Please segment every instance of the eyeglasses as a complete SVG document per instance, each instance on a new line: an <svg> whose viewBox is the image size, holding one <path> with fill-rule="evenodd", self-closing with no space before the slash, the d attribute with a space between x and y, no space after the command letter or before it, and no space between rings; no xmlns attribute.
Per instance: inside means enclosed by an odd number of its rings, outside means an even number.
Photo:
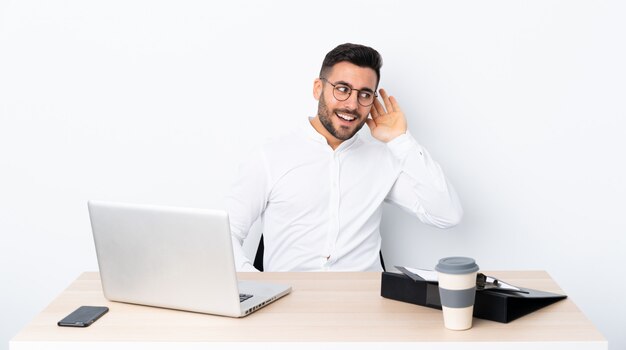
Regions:
<svg viewBox="0 0 626 350"><path fill-rule="evenodd" d="M334 84L329 81L325 78L319 78L333 86L333 96L339 101L344 101L348 99L351 95L352 91L358 91L357 99L358 103L363 107L367 107L373 104L376 97L378 97L377 92L367 89L355 89L345 84L340 83Z"/></svg>

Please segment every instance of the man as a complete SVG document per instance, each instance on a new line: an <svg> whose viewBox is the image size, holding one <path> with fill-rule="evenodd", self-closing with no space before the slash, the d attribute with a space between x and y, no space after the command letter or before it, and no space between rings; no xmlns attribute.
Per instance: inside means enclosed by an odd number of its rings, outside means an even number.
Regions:
<svg viewBox="0 0 626 350"><path fill-rule="evenodd" d="M317 116L307 119L300 130L269 142L241 166L240 174L225 202L229 213L237 270L256 271L240 247L252 224L261 216L265 244L264 271L382 271L379 254L381 244L380 225L383 202L393 203L407 210L425 223L444 228L457 224L462 216L462 210L457 196L439 166L408 132L406 119L396 99L380 89L381 102L376 98L382 58L374 49L361 45L343 44L330 51L325 57L319 77L314 80L313 95L319 101ZM366 140L356 134L366 122L375 140Z"/></svg>

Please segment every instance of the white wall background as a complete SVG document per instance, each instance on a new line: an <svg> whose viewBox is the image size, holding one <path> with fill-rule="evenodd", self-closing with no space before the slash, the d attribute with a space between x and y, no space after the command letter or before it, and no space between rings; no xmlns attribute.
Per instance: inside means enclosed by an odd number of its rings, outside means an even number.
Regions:
<svg viewBox="0 0 626 350"><path fill-rule="evenodd" d="M0 11L0 349L6 349L8 340L84 270L97 270L86 206L87 199L97 199L201 207L219 207L239 161L267 137L289 129L317 110L310 90L325 53L336 45L348 41L372 45L385 57L381 85L397 97L408 117L410 130L443 166L461 196L466 212L463 224L445 232L425 226L394 207L385 208L384 251L388 265L433 266L439 257L458 253L475 257L483 269L546 269L609 340L611 349L626 349L624 283L622 271L625 265L626 137L625 3L592 1L321 1L311 2L281 1L62 1L0 1ZM599 294L600 286L612 286Z"/></svg>

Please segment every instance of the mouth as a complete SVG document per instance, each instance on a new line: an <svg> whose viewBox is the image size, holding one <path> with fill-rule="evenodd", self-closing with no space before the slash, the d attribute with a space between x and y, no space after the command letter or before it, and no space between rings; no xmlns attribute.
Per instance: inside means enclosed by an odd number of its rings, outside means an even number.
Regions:
<svg viewBox="0 0 626 350"><path fill-rule="evenodd" d="M350 124L357 120L358 119L356 115L350 113L342 112L335 112L335 114L338 118L339 120L344 122Z"/></svg>

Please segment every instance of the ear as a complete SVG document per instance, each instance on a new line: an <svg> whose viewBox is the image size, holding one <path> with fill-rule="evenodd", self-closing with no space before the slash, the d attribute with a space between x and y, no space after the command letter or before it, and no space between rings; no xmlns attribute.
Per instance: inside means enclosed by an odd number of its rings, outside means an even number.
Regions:
<svg viewBox="0 0 626 350"><path fill-rule="evenodd" d="M313 95L315 99L319 101L320 98L322 93L323 87L323 81L318 78L317 77L314 81L313 91Z"/></svg>

